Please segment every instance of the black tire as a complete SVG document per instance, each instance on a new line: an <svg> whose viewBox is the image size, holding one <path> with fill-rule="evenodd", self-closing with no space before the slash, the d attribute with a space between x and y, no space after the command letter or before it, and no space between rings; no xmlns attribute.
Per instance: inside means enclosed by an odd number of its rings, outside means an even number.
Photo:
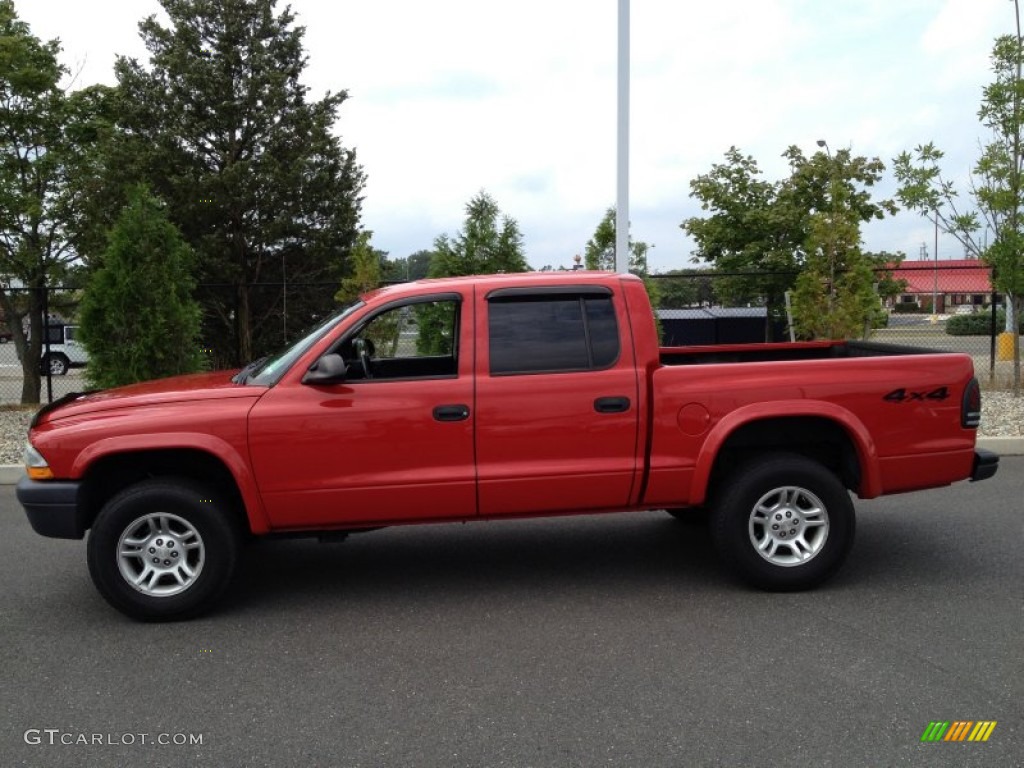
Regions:
<svg viewBox="0 0 1024 768"><path fill-rule="evenodd" d="M779 452L743 465L723 482L713 504L711 524L712 537L721 556L739 577L755 587L772 591L791 591L813 588L835 574L845 561L854 540L855 514L850 494L835 474L820 464L800 455Z"/></svg>
<svg viewBox="0 0 1024 768"><path fill-rule="evenodd" d="M133 485L115 496L103 507L93 525L88 539L87 552L90 574L99 592L113 607L132 618L145 621L166 621L192 618L209 609L229 585L237 563L241 534L230 509L213 492L185 479L155 478Z"/></svg>
<svg viewBox="0 0 1024 768"><path fill-rule="evenodd" d="M44 357L41 366L41 372L45 375L48 369L51 375L66 375L70 366L68 358L62 354L58 353Z"/></svg>
<svg viewBox="0 0 1024 768"><path fill-rule="evenodd" d="M710 511L705 507L689 507L685 508L673 508L664 510L678 521L686 525L703 527L709 525L710 515Z"/></svg>

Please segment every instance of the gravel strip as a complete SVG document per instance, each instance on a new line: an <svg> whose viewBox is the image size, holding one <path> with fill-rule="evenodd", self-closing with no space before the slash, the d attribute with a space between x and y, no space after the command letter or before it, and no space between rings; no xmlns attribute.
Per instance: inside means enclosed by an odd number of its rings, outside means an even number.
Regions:
<svg viewBox="0 0 1024 768"><path fill-rule="evenodd" d="M1024 435L1024 396L1014 397L1012 392L1000 391L982 391L982 421L977 435L984 437L1018 437Z"/></svg>
<svg viewBox="0 0 1024 768"><path fill-rule="evenodd" d="M983 391L982 399L983 409L982 423L978 431L979 437L1024 437L1024 396L1015 399L1011 392L997 391ZM6 409L0 410L0 465L20 465L29 423L36 409L31 408L26 410Z"/></svg>
<svg viewBox="0 0 1024 768"><path fill-rule="evenodd" d="M24 410L0 409L0 465L21 465L23 452L28 430L29 423L36 409L34 408Z"/></svg>

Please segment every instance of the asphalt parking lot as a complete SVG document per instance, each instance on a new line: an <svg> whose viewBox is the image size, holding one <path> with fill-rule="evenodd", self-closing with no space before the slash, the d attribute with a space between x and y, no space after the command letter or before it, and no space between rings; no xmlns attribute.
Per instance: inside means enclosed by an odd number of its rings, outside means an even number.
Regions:
<svg viewBox="0 0 1024 768"><path fill-rule="evenodd" d="M1024 458L1004 458L998 475L990 481L859 503L858 538L847 567L825 589L785 596L753 592L733 582L714 558L706 530L677 522L661 513L392 529L356 536L337 546L294 540L255 544L237 583L218 613L186 624L146 625L130 622L105 605L88 580L83 543L43 539L31 531L9 487L0 489L0 666L2 673L0 752L4 766L1007 766L1022 765L1024 702L1024 520ZM986 743L920 742L930 721L997 721Z"/></svg>

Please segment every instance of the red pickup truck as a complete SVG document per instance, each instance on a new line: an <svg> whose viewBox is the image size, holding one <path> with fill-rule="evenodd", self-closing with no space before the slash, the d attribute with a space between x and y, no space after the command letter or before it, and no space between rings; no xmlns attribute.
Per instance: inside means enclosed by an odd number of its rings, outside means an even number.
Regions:
<svg viewBox="0 0 1024 768"><path fill-rule="evenodd" d="M86 555L92 579L106 600L128 615L147 620L185 618L208 608L228 584L245 536L310 534L328 537L390 525L669 508L677 516L709 511L712 537L723 558L746 581L765 589L788 590L814 587L839 569L853 542L855 519L850 492L864 498L991 477L999 457L975 448L981 396L969 356L857 342L825 342L660 349L653 314L642 283L632 276L577 272L427 280L377 290L335 313L289 348L234 373L204 373L63 398L36 414L17 495L37 533L79 539L91 528Z"/></svg>

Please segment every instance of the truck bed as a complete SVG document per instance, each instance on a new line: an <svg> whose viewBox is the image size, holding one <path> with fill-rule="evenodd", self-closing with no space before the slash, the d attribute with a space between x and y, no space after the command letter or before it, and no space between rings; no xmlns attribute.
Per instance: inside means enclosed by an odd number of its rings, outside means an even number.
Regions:
<svg viewBox="0 0 1024 768"><path fill-rule="evenodd" d="M660 362L667 366L784 361L817 360L929 354L945 354L941 351L919 347L863 341L823 341L817 342L773 343L679 347L660 347Z"/></svg>

